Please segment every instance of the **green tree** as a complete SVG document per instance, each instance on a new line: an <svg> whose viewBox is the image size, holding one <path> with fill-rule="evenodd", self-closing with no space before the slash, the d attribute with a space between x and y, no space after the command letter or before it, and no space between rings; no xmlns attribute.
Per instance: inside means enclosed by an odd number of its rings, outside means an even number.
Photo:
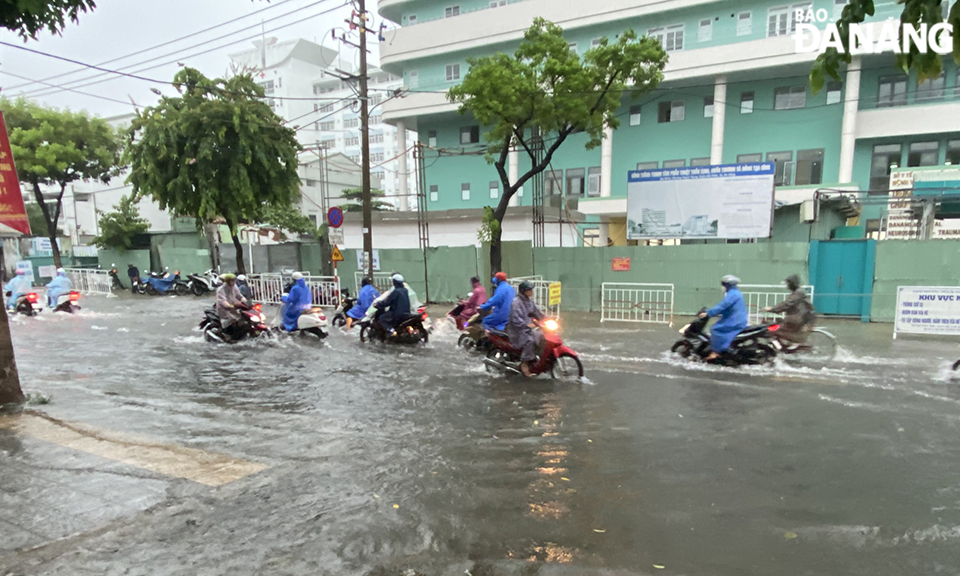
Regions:
<svg viewBox="0 0 960 576"><path fill-rule="evenodd" d="M316 223L307 216L302 213L295 205L279 207L273 206L265 208L258 222L258 223L275 227L281 230L295 233L312 235L318 238L319 230Z"/></svg>
<svg viewBox="0 0 960 576"><path fill-rule="evenodd" d="M850 25L862 24L866 18L875 14L874 0L850 0L843 9L840 18L835 22L843 48L842 52L832 47L827 49L817 57L809 75L812 90L816 93L822 89L828 76L836 80L840 80L840 64L851 62L849 38ZM900 19L900 39L905 37L904 27L926 24L928 30L937 23L944 22L942 0L897 0L903 7ZM897 66L906 73L913 69L917 72L919 83L939 77L943 70L943 57L932 50L922 54L912 42L909 51L895 55ZM953 4L945 20L955 32L952 36L952 56L955 62L960 64L960 1Z"/></svg>
<svg viewBox="0 0 960 576"><path fill-rule="evenodd" d="M100 212L99 225L100 234L93 239L94 244L101 248L115 249L122 253L131 248L133 237L145 233L150 228L147 220L140 216L136 201L129 195L121 198L113 211L105 213Z"/></svg>
<svg viewBox="0 0 960 576"><path fill-rule="evenodd" d="M362 188L348 188L341 192L341 199L350 201L349 203L341 204L340 207L344 212L362 212ZM384 201L378 199L385 198L385 191L378 189L371 189L371 207L373 211L389 211L395 209L391 203Z"/></svg>
<svg viewBox="0 0 960 576"><path fill-rule="evenodd" d="M119 142L115 130L102 119L91 117L87 113L48 108L22 98L15 101L0 99L0 107L4 112L19 180L32 191L46 223L47 236L50 240L56 267L63 265L55 234L62 210L62 199L67 187L74 182L95 180L107 183L118 172ZM44 194L45 187L55 195L52 201L47 201Z"/></svg>
<svg viewBox="0 0 960 576"><path fill-rule="evenodd" d="M46 221L44 217L43 210L40 205L34 202L28 202L25 206L32 234L36 236L50 237ZM65 235L62 229L58 228L56 232L56 237L64 237Z"/></svg>
<svg viewBox="0 0 960 576"><path fill-rule="evenodd" d="M173 84L181 94L175 97L163 97L158 104L138 113L128 132L124 159L132 167L128 180L137 195L149 195L164 209L169 209L177 216L193 216L205 224L222 217L230 229L237 256L239 271L245 273L243 248L237 235L238 223L260 221L265 208L290 206L299 197L298 154L301 148L292 129L285 126L264 99L264 91L248 73L226 78L208 79L195 69L185 68L175 74Z"/></svg>
<svg viewBox="0 0 960 576"><path fill-rule="evenodd" d="M6 28L16 32L25 39L31 38L36 39L39 32L45 29L54 34L58 34L65 28L67 21L78 22L79 13L91 11L96 7L94 0L3 0L0 4L0 27Z"/></svg>
<svg viewBox="0 0 960 576"><path fill-rule="evenodd" d="M615 114L624 93L629 91L634 98L655 88L662 79L667 56L659 41L648 37L639 38L631 29L623 33L613 42L603 39L581 57L570 49L561 27L537 17L512 56L504 53L468 59L470 68L461 85L449 89L448 100L460 104L459 113L472 115L486 130L486 158L496 169L504 190L499 203L493 210L493 220L485 225L491 241L491 265L493 272L501 269L501 226L510 200L525 183L548 167L557 151L571 134L581 131L587 135L586 149L593 149L602 143L604 128L618 128L619 121ZM515 147L525 152L531 160L531 168L511 183L507 166L509 151ZM544 147L542 157L536 152L538 146Z"/></svg>

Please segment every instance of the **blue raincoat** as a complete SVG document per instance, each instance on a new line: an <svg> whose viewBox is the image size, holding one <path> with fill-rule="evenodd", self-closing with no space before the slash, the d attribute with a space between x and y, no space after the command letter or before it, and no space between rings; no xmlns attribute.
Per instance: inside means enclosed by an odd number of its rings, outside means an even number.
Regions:
<svg viewBox="0 0 960 576"><path fill-rule="evenodd" d="M366 315L367 311L373 304L374 300L380 296L379 292L372 284L368 284L360 289L357 299L353 306L348 310L347 315L356 320L363 320Z"/></svg>
<svg viewBox="0 0 960 576"><path fill-rule="evenodd" d="M491 310L493 311L483 319L482 324L484 329L488 330L493 329L503 331L510 316L511 307L516 294L515 289L508 283L504 281L499 281L496 286L493 296L485 303L477 308L482 311Z"/></svg>
<svg viewBox="0 0 960 576"><path fill-rule="evenodd" d="M8 308L12 308L18 298L28 293L32 287L30 280L26 275L16 275L3 287L3 293L10 292L11 296L8 302Z"/></svg>
<svg viewBox="0 0 960 576"><path fill-rule="evenodd" d="M722 301L706 312L709 317L721 317L711 328L711 347L714 352L721 353L727 350L738 333L742 331L747 325L748 313L741 291L733 285L727 291Z"/></svg>
<svg viewBox="0 0 960 576"><path fill-rule="evenodd" d="M73 287L71 280L67 276L65 272L58 272L58 274L51 282L46 285L46 293L49 307L56 307L58 300L61 295L69 293Z"/></svg>
<svg viewBox="0 0 960 576"><path fill-rule="evenodd" d="M312 306L312 297L311 292L304 279L301 278L295 282L288 295L281 297L284 304L282 312L283 328L289 332L297 330L299 318L303 310Z"/></svg>

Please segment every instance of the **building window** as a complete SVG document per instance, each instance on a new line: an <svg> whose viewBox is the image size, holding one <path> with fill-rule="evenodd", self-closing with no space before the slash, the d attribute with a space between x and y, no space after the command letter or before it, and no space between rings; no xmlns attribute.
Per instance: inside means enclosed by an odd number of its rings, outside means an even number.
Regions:
<svg viewBox="0 0 960 576"><path fill-rule="evenodd" d="M753 112L754 108L754 94L753 90L748 92L742 92L740 100L740 114L749 114Z"/></svg>
<svg viewBox="0 0 960 576"><path fill-rule="evenodd" d="M587 197L599 197L601 190L601 167L589 167L587 175Z"/></svg>
<svg viewBox="0 0 960 576"><path fill-rule="evenodd" d="M915 97L918 102L943 99L944 93L945 76L942 72L938 78L926 80L923 84L918 84Z"/></svg>
<svg viewBox="0 0 960 576"><path fill-rule="evenodd" d="M797 158L795 170L795 185L817 185L822 183L824 149L809 149L797 151Z"/></svg>
<svg viewBox="0 0 960 576"><path fill-rule="evenodd" d="M507 4L507 0L491 0L489 4L490 9L491 8L495 8L500 6L504 6Z"/></svg>
<svg viewBox="0 0 960 576"><path fill-rule="evenodd" d="M842 99L842 83L838 81L832 81L827 83L826 94L826 104L829 105L840 103Z"/></svg>
<svg viewBox="0 0 960 576"><path fill-rule="evenodd" d="M489 188L490 199L497 199L499 196L499 183L496 181L490 181Z"/></svg>
<svg viewBox="0 0 960 576"><path fill-rule="evenodd" d="M601 38L596 38L591 41L591 47L595 47L600 45L602 40Z"/></svg>
<svg viewBox="0 0 960 576"><path fill-rule="evenodd" d="M774 182L775 186L788 186L792 184L792 167L793 153L789 151L784 152L773 152L767 153L766 162L775 162L775 173Z"/></svg>
<svg viewBox="0 0 960 576"><path fill-rule="evenodd" d="M369 119L369 125L378 125L382 123L382 116L380 115L376 115L374 116L370 116Z"/></svg>
<svg viewBox="0 0 960 576"><path fill-rule="evenodd" d="M371 102L371 108L375 107L381 104L383 99L383 96L378 94L379 95L374 95L371 99L370 104Z"/></svg>
<svg viewBox="0 0 960 576"><path fill-rule="evenodd" d="M357 118L349 118L344 120L344 127L347 128L355 128L359 126L359 119Z"/></svg>
<svg viewBox="0 0 960 576"><path fill-rule="evenodd" d="M334 148L336 145L336 141L331 139L332 140L325 140L321 141L321 147L324 149L329 149L327 150Z"/></svg>
<svg viewBox="0 0 960 576"><path fill-rule="evenodd" d="M431 202L436 202L439 200L438 185L429 185L430 199Z"/></svg>
<svg viewBox="0 0 960 576"><path fill-rule="evenodd" d="M585 171L581 168L576 169L566 169L566 183L567 195L571 195L580 197L584 197L585 187Z"/></svg>
<svg viewBox="0 0 960 576"><path fill-rule="evenodd" d="M865 237L868 238L877 240L881 239L881 219L867 219L865 225Z"/></svg>
<svg viewBox="0 0 960 576"><path fill-rule="evenodd" d="M434 149L437 145L437 134L436 130L428 130L428 146Z"/></svg>
<svg viewBox="0 0 960 576"><path fill-rule="evenodd" d="M796 17L797 10L805 13L812 8L810 3L787 6L772 8L768 11L768 18L767 35L768 37L792 34L796 31L797 22Z"/></svg>
<svg viewBox="0 0 960 576"><path fill-rule="evenodd" d="M570 43L569 42L568 47L572 53L577 53L578 49L578 47L577 43Z"/></svg>
<svg viewBox="0 0 960 576"><path fill-rule="evenodd" d="M774 93L775 97L774 110L787 110L804 108L805 104L806 89L803 84L798 86L784 87L776 88Z"/></svg>
<svg viewBox="0 0 960 576"><path fill-rule="evenodd" d="M706 166L710 165L710 157L700 157L698 158L692 158L690 162L690 167L701 166Z"/></svg>
<svg viewBox="0 0 960 576"><path fill-rule="evenodd" d="M680 159L678 160L671 160L663 162L663 168L665 169L685 167L686 165L686 159Z"/></svg>
<svg viewBox="0 0 960 576"><path fill-rule="evenodd" d="M383 143L384 141L384 135L382 134L371 134L369 138L369 142L372 144L377 143Z"/></svg>
<svg viewBox="0 0 960 576"><path fill-rule="evenodd" d="M641 106L631 106L629 110L629 126L636 126L640 125L641 121Z"/></svg>
<svg viewBox="0 0 960 576"><path fill-rule="evenodd" d="M453 6L451 7L445 7L445 17L448 18L460 15L460 6Z"/></svg>
<svg viewBox="0 0 960 576"><path fill-rule="evenodd" d="M703 114L704 118L712 118L714 115L714 99L712 96L704 97L704 101Z"/></svg>
<svg viewBox="0 0 960 576"><path fill-rule="evenodd" d="M334 104L328 104L322 107L318 110L322 113L330 113L334 111Z"/></svg>
<svg viewBox="0 0 960 576"><path fill-rule="evenodd" d="M319 183L317 180L309 179L304 179L304 185L307 187L319 187Z"/></svg>
<svg viewBox="0 0 960 576"><path fill-rule="evenodd" d="M899 167L901 161L902 147L900 144L886 144L884 145L875 145L873 149L870 178L870 188L869 193L876 193L885 194L889 189L889 177L891 170Z"/></svg>
<svg viewBox="0 0 960 576"><path fill-rule="evenodd" d="M584 247L599 247L603 245L600 242L600 228L589 228L583 230L582 234L583 244Z"/></svg>
<svg viewBox="0 0 960 576"><path fill-rule="evenodd" d="M460 79L460 65L458 64L446 65L446 79L448 82L455 81Z"/></svg>
<svg viewBox="0 0 960 576"><path fill-rule="evenodd" d="M738 164L753 163L757 163L762 161L762 154L758 153L755 154L751 153L749 154L742 154L738 155L736 160Z"/></svg>
<svg viewBox="0 0 960 576"><path fill-rule="evenodd" d="M929 142L919 142L911 143L908 148L908 167L935 166L939 164L939 142L935 141Z"/></svg>
<svg viewBox="0 0 960 576"><path fill-rule="evenodd" d="M417 23L417 15L413 14L412 14L407 17L407 21L408 25L416 25Z"/></svg>
<svg viewBox="0 0 960 576"><path fill-rule="evenodd" d="M659 168L659 162L641 162L637 164L637 170L654 170Z"/></svg>
<svg viewBox="0 0 960 576"><path fill-rule="evenodd" d="M408 88L417 88L419 85L419 79L418 70L410 70L408 76Z"/></svg>
<svg viewBox="0 0 960 576"><path fill-rule="evenodd" d="M335 124L332 120L327 122L321 122L319 126L320 131L331 131L335 130Z"/></svg>
<svg viewBox="0 0 960 576"><path fill-rule="evenodd" d="M546 197L562 195L562 172L550 170L544 173L544 196Z"/></svg>
<svg viewBox="0 0 960 576"><path fill-rule="evenodd" d="M370 156L370 160L372 163L376 163L383 162L384 160L384 153L382 152L379 152L375 153L371 153Z"/></svg>
<svg viewBox="0 0 960 576"><path fill-rule="evenodd" d="M664 49L668 52L675 51L679 51L683 49L683 34L684 24L676 24L669 26L649 29L647 35L654 38L658 39L661 43Z"/></svg>
<svg viewBox="0 0 960 576"><path fill-rule="evenodd" d="M712 27L713 19L704 19L700 20L698 28L698 42L707 42L712 40Z"/></svg>
<svg viewBox="0 0 960 576"><path fill-rule="evenodd" d="M344 141L344 146L349 147L359 146L360 144L359 137L347 137Z"/></svg>
<svg viewBox="0 0 960 576"><path fill-rule="evenodd" d="M907 77L899 75L897 76L887 76L879 78L879 89L877 107L899 106L906 105L907 101Z"/></svg>
<svg viewBox="0 0 960 576"><path fill-rule="evenodd" d="M464 201L470 201L470 184L465 183L461 185L461 199Z"/></svg>
<svg viewBox="0 0 960 576"><path fill-rule="evenodd" d="M736 30L737 36L747 36L752 34L752 16L751 12L740 12L737 17L737 26Z"/></svg>
<svg viewBox="0 0 960 576"><path fill-rule="evenodd" d="M472 144L479 143L479 126L466 126L460 128L460 144Z"/></svg>
<svg viewBox="0 0 960 576"><path fill-rule="evenodd" d="M951 140L947 142L947 146L945 164L948 165L960 165L960 140Z"/></svg>
<svg viewBox="0 0 960 576"><path fill-rule="evenodd" d="M683 120L685 115L685 102L681 100L679 101L659 102L658 119L658 123L678 122Z"/></svg>

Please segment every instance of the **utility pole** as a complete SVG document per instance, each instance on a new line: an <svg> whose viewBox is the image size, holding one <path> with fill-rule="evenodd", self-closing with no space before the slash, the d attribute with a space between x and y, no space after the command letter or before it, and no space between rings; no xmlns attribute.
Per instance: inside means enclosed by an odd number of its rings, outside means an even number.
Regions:
<svg viewBox="0 0 960 576"><path fill-rule="evenodd" d="M366 0L359 0L359 28L360 32L359 53L360 60L359 81L360 114L361 132L361 150L363 229L363 244L365 264L365 272L368 277L373 277L372 213L370 172L369 119L367 60L367 36L368 30L367 23Z"/></svg>

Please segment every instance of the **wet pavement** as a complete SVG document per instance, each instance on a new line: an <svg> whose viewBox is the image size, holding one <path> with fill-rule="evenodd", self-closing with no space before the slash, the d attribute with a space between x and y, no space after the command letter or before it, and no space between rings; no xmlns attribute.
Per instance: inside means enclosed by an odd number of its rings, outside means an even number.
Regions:
<svg viewBox="0 0 960 576"><path fill-rule="evenodd" d="M566 341L583 355L585 382L528 381L487 374L478 358L458 352L449 326L439 327L426 348L361 346L352 335L332 334L325 343L294 339L226 347L207 344L195 329L206 300L189 298L90 298L78 316L19 317L12 322L19 367L26 391L49 395L52 401L0 419L0 574L196 575L229 574L483 575L560 574L814 575L959 574L960 562L960 383L950 381L947 368L960 354L955 342L891 337L891 326L830 323L842 346L838 360L824 369L793 364L738 370L690 365L665 355L677 332L666 327L600 323L591 315L565 314Z"/></svg>

